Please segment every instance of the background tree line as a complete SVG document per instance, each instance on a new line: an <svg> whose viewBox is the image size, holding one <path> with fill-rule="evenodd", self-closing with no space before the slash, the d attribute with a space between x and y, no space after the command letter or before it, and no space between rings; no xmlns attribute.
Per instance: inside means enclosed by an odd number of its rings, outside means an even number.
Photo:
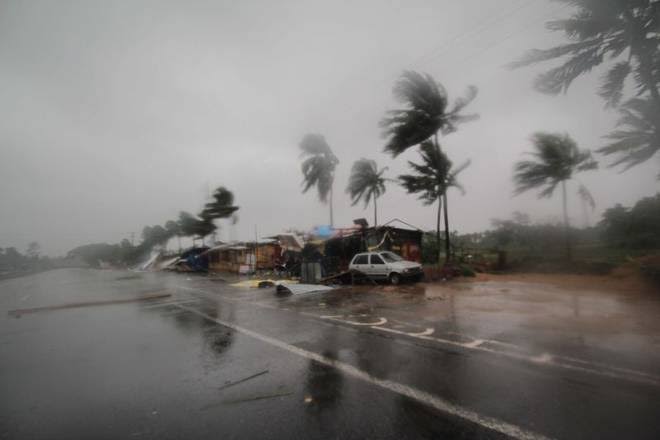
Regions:
<svg viewBox="0 0 660 440"><path fill-rule="evenodd" d="M115 266L131 266L143 261L156 248L163 248L173 237L178 239L179 253L181 249L181 237L193 238L193 246L198 239L204 246L206 237L215 233L218 227L215 220L230 218L233 223L237 221L236 211L240 208L234 204L234 194L223 186L219 186L212 194L209 200L197 215L182 210L177 219L167 221L162 225L145 226L142 230L140 243L135 245L127 239L123 239L119 244L95 243L77 247L68 252L67 258L80 258L87 264L93 267L98 267L101 262L106 262Z"/></svg>

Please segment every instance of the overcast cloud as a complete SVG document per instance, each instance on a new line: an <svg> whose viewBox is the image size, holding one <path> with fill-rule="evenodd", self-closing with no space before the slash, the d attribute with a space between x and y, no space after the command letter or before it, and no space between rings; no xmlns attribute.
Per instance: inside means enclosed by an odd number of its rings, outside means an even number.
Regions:
<svg viewBox="0 0 660 440"><path fill-rule="evenodd" d="M532 79L543 66L510 71L503 66L531 47L548 47L562 38L544 29L542 22L567 15L571 10L545 0L438 1L140 1L81 1L4 1L0 7L0 246L24 249L29 241L38 240L46 254L57 255L86 242L116 242L147 225L175 219L180 210L199 211L208 189L223 184L233 191L241 208L237 226L224 225L219 238L253 239L255 224L261 236L290 227L305 229L328 221L328 208L319 204L313 191L302 196L298 143L306 132L322 132L340 160L335 183L335 225L350 225L356 217L372 218L372 210L350 204L344 192L352 162L362 157L375 159L393 177L407 170L406 161L417 159L413 150L394 160L382 153L383 145L378 122L386 110L397 106L391 95L392 84L405 68L429 72L456 98L472 83L481 91L470 108L482 117L440 141L456 164L471 158L472 164L461 176L467 194L449 193L452 228L467 233L488 228L492 218L507 218L515 210L526 212L538 221L559 216L561 199L537 200L533 192L512 199L512 165L530 146L529 135L536 130L569 132L583 148L597 148L617 117L595 94L600 71L576 81L566 96L550 97L531 90ZM591 222L613 203L628 204L657 191L657 158L623 175L605 167L579 178L592 190L598 205ZM398 217L422 228L434 227L435 207L427 207L392 184L379 204L381 220ZM570 203L572 221L581 226L586 220L575 196Z"/></svg>

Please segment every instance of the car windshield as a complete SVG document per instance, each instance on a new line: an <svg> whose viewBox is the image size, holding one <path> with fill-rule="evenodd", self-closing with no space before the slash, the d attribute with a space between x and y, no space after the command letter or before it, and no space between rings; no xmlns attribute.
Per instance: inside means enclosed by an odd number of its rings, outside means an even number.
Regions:
<svg viewBox="0 0 660 440"><path fill-rule="evenodd" d="M386 262L394 262L403 261L403 258L396 254L392 252L384 252L380 254Z"/></svg>

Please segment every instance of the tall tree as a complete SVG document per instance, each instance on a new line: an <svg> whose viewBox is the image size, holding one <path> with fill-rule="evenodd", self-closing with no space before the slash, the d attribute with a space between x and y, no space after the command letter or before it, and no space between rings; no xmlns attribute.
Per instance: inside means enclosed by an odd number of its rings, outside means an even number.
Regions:
<svg viewBox="0 0 660 440"><path fill-rule="evenodd" d="M446 204L446 193L448 188L455 187L464 192L462 187L457 180L457 175L469 165L469 161L454 169L451 162L435 141L427 140L420 145L420 151L422 163L418 164L410 161L408 163L415 173L413 174L399 176L401 184L409 193L420 193L419 198L426 206L438 202L438 210L436 228L436 238L440 250L441 233L440 235L442 206L444 198ZM445 263L449 262L451 255L447 209L445 205ZM441 259L439 251L438 260L439 265Z"/></svg>
<svg viewBox="0 0 660 440"><path fill-rule="evenodd" d="M323 204L329 201L330 215L330 224L332 227L334 223L333 214L333 199L332 192L335 168L339 162L337 158L322 135L318 134L307 134L303 138L299 145L302 151L300 157L304 159L301 166L303 175L303 193L305 193L312 187L316 185L319 199Z"/></svg>
<svg viewBox="0 0 660 440"><path fill-rule="evenodd" d="M430 139L434 140L435 145L439 150L438 133L447 134L456 130L458 124L474 120L479 116L475 114L463 114L464 109L476 98L478 90L475 86L469 86L464 96L456 99L450 108L447 92L444 87L438 83L428 74L423 74L412 71L405 71L401 77L395 84L393 92L398 101L404 104L404 108L389 111L380 123L387 141L384 150L395 157L412 147ZM448 223L447 196L443 195L445 210L445 223ZM446 248L450 248L449 235L447 231Z"/></svg>
<svg viewBox="0 0 660 440"><path fill-rule="evenodd" d="M566 182L574 177L576 173L597 168L597 162L593 160L589 150L580 150L574 140L567 135L538 132L532 136L534 151L530 153L534 160L526 160L517 162L514 166L514 181L516 186L514 194L518 195L531 189L541 189L538 195L539 198L547 198L552 196L557 186L561 183L562 191L562 199L565 234L566 255L569 260L571 256L571 249L569 223L567 204L567 197ZM579 193L589 192L582 185Z"/></svg>
<svg viewBox="0 0 660 440"><path fill-rule="evenodd" d="M377 199L384 194L386 190L385 183L386 179L382 175L389 168L385 167L379 170L376 161L363 158L355 161L352 167L348 186L346 192L351 196L353 206L361 200L365 203L365 209L373 198L374 212L374 226L377 226Z"/></svg>
<svg viewBox="0 0 660 440"><path fill-rule="evenodd" d="M656 0L560 0L577 8L570 18L551 21L545 25L551 30L563 32L570 43L543 50L533 49L510 66L514 68L542 62L561 59L561 64L537 76L534 85L540 91L551 94L566 92L573 80L603 63L608 63L608 70L604 76L598 93L605 101L607 107L617 107L623 98L627 79L631 78L638 96L625 102L620 111L621 116L618 125L625 126L627 130L617 130L608 137L615 142L597 150L606 155L614 155L619 157L611 166L622 164L626 169L647 160L660 150L660 3Z"/></svg>

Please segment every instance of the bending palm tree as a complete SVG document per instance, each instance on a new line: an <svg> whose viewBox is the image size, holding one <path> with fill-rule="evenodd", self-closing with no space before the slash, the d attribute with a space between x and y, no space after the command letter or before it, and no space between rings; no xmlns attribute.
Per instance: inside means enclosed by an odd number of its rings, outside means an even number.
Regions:
<svg viewBox="0 0 660 440"><path fill-rule="evenodd" d="M414 170L415 174L399 176L402 186L410 193L420 193L419 197L426 206L438 202L438 211L436 229L436 238L440 250L440 229L443 198L446 205L446 193L448 188L455 187L464 192L456 177L461 172L468 166L470 162L466 162L456 169L452 169L452 163L441 150L438 144L433 141L425 141L420 145L422 164L417 164L413 162L408 162L410 167ZM448 211L445 204L445 264L449 262L451 255L449 237ZM440 264L440 251L437 258Z"/></svg>
<svg viewBox="0 0 660 440"><path fill-rule="evenodd" d="M384 129L384 136L389 138L384 149L395 157L411 147L433 138L437 148L440 149L437 137L438 131L445 135L454 131L459 123L471 121L477 119L479 115L473 114L462 115L462 111L477 95L477 88L473 86L469 87L464 97L458 98L449 109L447 91L429 75L407 70L396 83L393 91L396 98L404 104L407 108L389 111L380 124ZM447 206L447 196L443 195L445 206L445 218L448 219ZM447 231L446 242L446 247L449 248L449 235Z"/></svg>
<svg viewBox="0 0 660 440"><path fill-rule="evenodd" d="M212 200L206 204L199 217L212 219L212 220L231 217L239 208L238 206L234 206L234 197L233 193L222 186L219 186L214 192L212 196Z"/></svg>
<svg viewBox="0 0 660 440"><path fill-rule="evenodd" d="M393 92L396 98L404 104L407 108L389 111L380 123L384 135L388 139L384 150L395 157L412 147L437 135L438 131L445 134L455 131L457 124L477 119L477 114L461 115L462 110L477 96L477 87L469 86L465 96L456 100L449 110L448 105L447 91L429 75L407 70L395 84Z"/></svg>
<svg viewBox="0 0 660 440"><path fill-rule="evenodd" d="M610 63L609 71L605 74L599 93L609 107L617 107L622 99L627 79L632 76L638 96L646 95L626 101L621 109L621 117L617 125L628 127L614 132L608 137L616 142L597 150L606 155L612 154L620 156L611 166L623 164L625 170L647 160L660 150L660 47L660 3L654 0L560 0L577 7L577 11L570 18L548 22L545 26L554 31L562 31L571 42L545 50L533 49L510 66L514 68L561 58L566 58L562 64L538 76L535 81L535 87L542 92L553 94L566 92L573 80L603 63Z"/></svg>
<svg viewBox="0 0 660 440"><path fill-rule="evenodd" d="M575 142L567 135L563 135L544 133L535 133L532 139L535 151L530 153L536 160L520 161L514 165L515 196L531 189L542 188L538 198L551 197L557 187L561 182L562 188L563 214L566 237L566 255L569 260L571 255L569 224L567 209L566 181L572 179L576 173L597 168L597 163L592 159L591 154L588 150L579 150ZM579 189L581 194L586 194L591 197L583 186Z"/></svg>
<svg viewBox="0 0 660 440"><path fill-rule="evenodd" d="M348 186L346 192L351 196L353 206L363 199L366 208L373 197L374 211L374 226L377 226L377 199L386 192L385 179L382 175L388 168L386 167L379 170L375 161L362 158L355 162L352 167Z"/></svg>
<svg viewBox="0 0 660 440"><path fill-rule="evenodd" d="M199 227L200 232L209 231L209 234L213 234L212 240L215 241L215 232L217 227L214 222L218 219L231 217L239 208L238 206L234 206L234 197L233 193L222 186L219 186L214 192L212 196L212 200L205 205L199 216L202 220L204 224L200 224ZM202 237L202 242L204 242L204 237Z"/></svg>
<svg viewBox="0 0 660 440"><path fill-rule="evenodd" d="M301 157L305 158L302 164L303 182L303 193L306 193L313 186L317 186L319 200L325 204L329 199L330 215L330 225L333 226L333 218L332 189L334 181L334 173L336 166L339 162L322 135L318 134L307 134L303 138L300 144L300 149L302 150Z"/></svg>

